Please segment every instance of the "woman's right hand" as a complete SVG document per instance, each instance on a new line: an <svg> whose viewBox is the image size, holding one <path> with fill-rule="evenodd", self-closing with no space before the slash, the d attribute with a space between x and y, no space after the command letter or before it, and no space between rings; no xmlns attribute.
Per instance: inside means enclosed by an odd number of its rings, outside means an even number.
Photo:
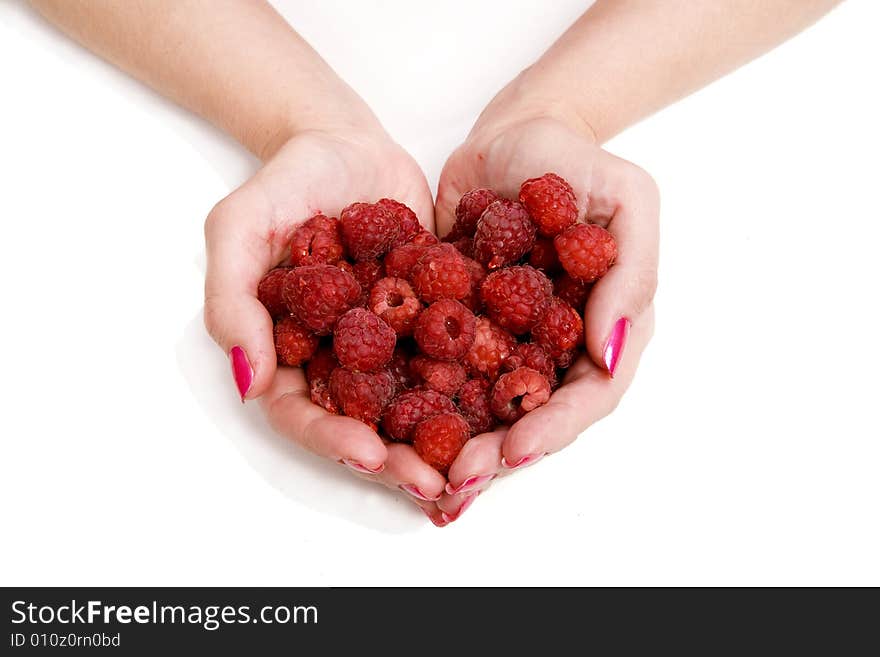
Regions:
<svg viewBox="0 0 880 657"><path fill-rule="evenodd" d="M262 276L284 259L295 226L318 212L335 217L351 202L393 198L413 208L426 230L434 231L433 200L423 174L416 162L373 121L362 127L346 126L346 130L303 132L286 141L252 178L214 207L207 219L205 228L208 263L205 293L205 323L213 339L229 356L241 401L258 398L274 429L314 453L345 465L358 475L406 492L436 523L441 521L435 502L443 493L446 479L422 461L409 444L385 444L375 432L358 420L331 414L312 402L303 369L277 366L272 318L257 298L257 288Z"/></svg>

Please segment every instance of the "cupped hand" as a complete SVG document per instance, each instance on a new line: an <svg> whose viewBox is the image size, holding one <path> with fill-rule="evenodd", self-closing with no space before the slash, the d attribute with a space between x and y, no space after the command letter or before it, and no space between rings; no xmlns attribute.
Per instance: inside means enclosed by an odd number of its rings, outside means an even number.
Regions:
<svg viewBox="0 0 880 657"><path fill-rule="evenodd" d="M575 362L547 404L527 414L508 429L477 435L467 443L450 469L446 492L438 503L444 523L456 519L495 476L533 464L546 455L556 453L574 441L580 433L614 409L633 378L639 359L653 332L653 299L657 277L659 195L655 183L644 170L597 147L590 133L558 118L536 117L520 120L501 118L491 105L465 142L447 161L440 179L435 215L440 236L448 232L454 221L454 209L461 195L473 188L486 187L515 200L522 181L554 171L573 186L579 205L579 218L605 226L615 237L618 247L617 263L592 287L585 308L577 309L584 313L586 353Z"/></svg>
<svg viewBox="0 0 880 657"><path fill-rule="evenodd" d="M302 369L277 366L271 317L257 298L257 287L263 275L284 259L295 226L319 212L336 217L346 205L358 201L374 202L382 197L397 199L413 209L426 229L433 231L433 200L423 174L414 160L379 129L354 131L351 135L318 131L301 133L283 144L254 176L213 208L205 224L208 263L205 293L205 323L213 339L229 355L241 400L258 399L275 430L312 452L345 465L358 475L404 491L437 522L440 515L435 503L443 491L446 479L423 462L410 445L386 444L367 425L347 417L330 414L310 400L309 389Z"/></svg>

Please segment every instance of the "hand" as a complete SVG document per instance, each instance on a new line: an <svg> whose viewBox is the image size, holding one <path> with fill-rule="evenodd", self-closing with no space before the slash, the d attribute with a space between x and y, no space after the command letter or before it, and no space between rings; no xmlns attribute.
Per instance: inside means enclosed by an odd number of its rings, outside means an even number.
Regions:
<svg viewBox="0 0 880 657"><path fill-rule="evenodd" d="M590 131L576 121L546 116L531 116L518 121L504 109L503 94L484 113L464 144L453 153L440 176L436 214L439 235L447 234L454 221L454 209L461 195L472 188L488 187L509 198L517 198L519 186L524 180L554 171L572 184L579 203L580 217L602 225L614 235L618 245L617 263L590 291L585 310L586 353L567 372L560 388L554 392L548 403L523 417L508 429L479 435L468 441L449 471L447 491L438 503L444 522L454 521L495 476L530 464L571 444L583 430L613 410L633 378L640 357L653 331L653 298L657 278L659 196L655 183L645 171L596 147Z"/></svg>
<svg viewBox="0 0 880 657"><path fill-rule="evenodd" d="M433 231L433 200L421 170L408 154L390 140L380 128L371 125L363 129L330 133L319 131L304 132L284 143L255 176L219 203L208 216L205 227L208 259L205 298L205 323L214 340L229 354L242 400L258 398L274 429L314 453L349 466L355 473L393 488L408 487L409 496L436 521L440 514L433 500L441 496L447 480L420 459L410 445L384 444L377 434L364 424L348 417L333 415L311 402L307 383L302 369L276 366L272 320L255 295L260 278L283 259L295 226L319 211L334 217L347 205L356 201L375 201L386 196L410 205L427 229Z"/></svg>

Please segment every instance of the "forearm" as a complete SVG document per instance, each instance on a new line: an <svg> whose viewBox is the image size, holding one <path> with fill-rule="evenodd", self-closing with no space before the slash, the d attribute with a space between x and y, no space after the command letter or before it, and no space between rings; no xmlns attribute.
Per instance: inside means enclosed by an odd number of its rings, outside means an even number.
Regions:
<svg viewBox="0 0 880 657"><path fill-rule="evenodd" d="M365 104L267 2L234 0L125 0L32 0L32 4L47 18L80 43L182 105L198 113L232 135L259 157L265 158L297 131L312 129L355 129L362 123L377 122Z"/></svg>
<svg viewBox="0 0 880 657"><path fill-rule="evenodd" d="M538 111L544 107L561 114L601 142L606 140L633 123L733 70L797 33L817 20L841 0L599 0L531 67L525 71L502 93L507 95L507 102L520 105L523 112Z"/></svg>

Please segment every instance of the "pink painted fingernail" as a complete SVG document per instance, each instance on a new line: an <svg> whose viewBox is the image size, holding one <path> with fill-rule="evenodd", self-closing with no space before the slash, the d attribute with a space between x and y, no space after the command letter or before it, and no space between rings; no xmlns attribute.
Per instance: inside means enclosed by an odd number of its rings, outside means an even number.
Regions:
<svg viewBox="0 0 880 657"><path fill-rule="evenodd" d="M367 474L376 474L381 473L384 469L384 464L380 464L376 469L371 469L360 463L352 460L342 459L338 462L357 472Z"/></svg>
<svg viewBox="0 0 880 657"><path fill-rule="evenodd" d="M631 323L627 318L621 317L615 324L606 345L604 352L604 360L606 368L612 378L616 370L622 355L628 335Z"/></svg>
<svg viewBox="0 0 880 657"><path fill-rule="evenodd" d="M433 498L427 496L416 486L412 484L400 484L399 487L400 489L418 499L424 501L436 501L440 499L440 495Z"/></svg>
<svg viewBox="0 0 880 657"><path fill-rule="evenodd" d="M446 524L453 522L461 517L464 513L473 503L476 498L480 495L480 490L467 498L463 503L456 514L452 515L448 514L445 512L441 512L441 517Z"/></svg>
<svg viewBox="0 0 880 657"><path fill-rule="evenodd" d="M547 453L541 453L539 454L532 454L524 456L517 461L513 463L508 462L503 456L501 461L502 466L511 470L526 467L535 463L542 459Z"/></svg>
<svg viewBox="0 0 880 657"><path fill-rule="evenodd" d="M246 395L252 385L254 373L245 352L241 347L236 345L232 347L229 353L230 361L235 382L241 398L242 403L244 403Z"/></svg>
<svg viewBox="0 0 880 657"><path fill-rule="evenodd" d="M495 474L490 475L476 476L471 476L469 477L457 487L453 487L451 483L447 483L445 487L446 492L450 495L453 495L468 492L490 481L495 478Z"/></svg>
<svg viewBox="0 0 880 657"><path fill-rule="evenodd" d="M449 524L448 521L443 518L445 514L441 514L441 518L436 518L426 509L419 507L423 512L436 527L444 527Z"/></svg>

